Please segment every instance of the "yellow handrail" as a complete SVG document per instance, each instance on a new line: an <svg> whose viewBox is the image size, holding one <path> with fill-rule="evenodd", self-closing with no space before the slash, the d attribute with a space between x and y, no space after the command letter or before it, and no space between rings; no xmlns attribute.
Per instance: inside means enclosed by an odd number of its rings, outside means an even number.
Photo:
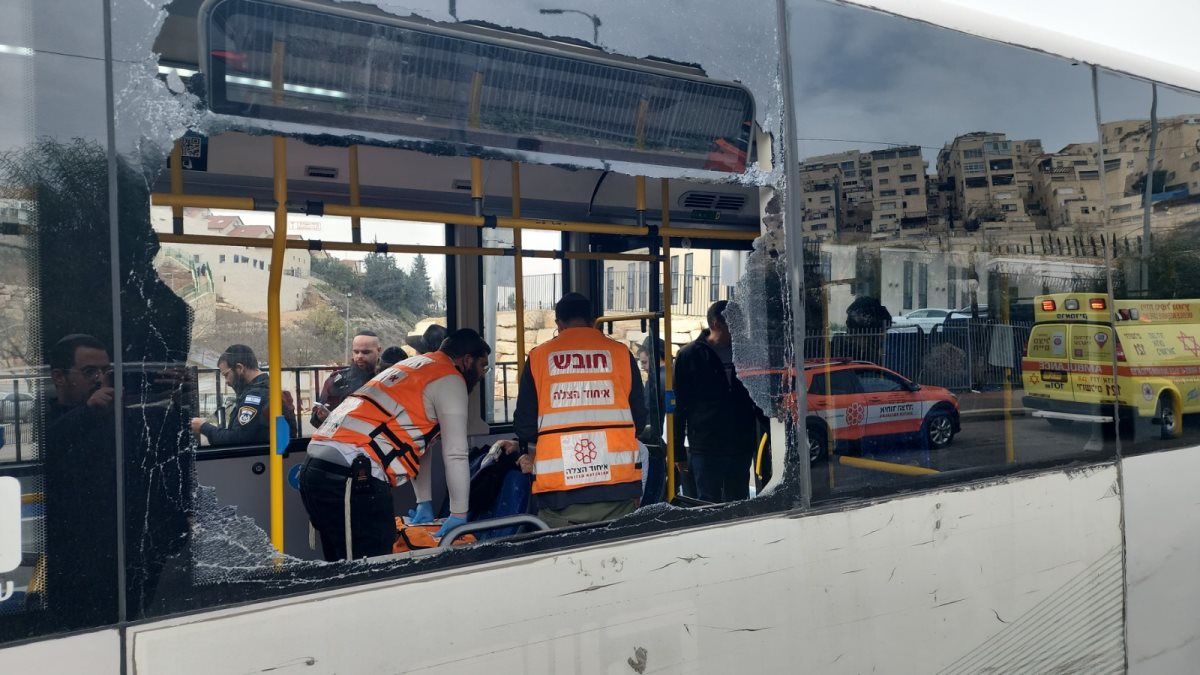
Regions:
<svg viewBox="0 0 1200 675"><path fill-rule="evenodd" d="M881 461L857 457L837 456L839 463L846 466L902 475L913 476L933 475L941 473L937 470L924 467Z"/></svg>
<svg viewBox="0 0 1200 675"><path fill-rule="evenodd" d="M760 480L762 480L762 463L769 434L764 433L761 438L756 456L755 469L756 477Z"/></svg>
<svg viewBox="0 0 1200 675"><path fill-rule="evenodd" d="M671 310L672 276L668 268L661 271L662 287L663 329L665 334L662 339L664 350L663 356L665 373L663 399L666 405L668 393L673 391L673 356L671 352ZM665 417L666 425L667 502L673 501L676 491L675 470L676 456L675 449L677 441L674 430L674 412L667 412ZM664 178L661 183L662 226L660 230L662 237L662 250L659 260L666 261L670 260L670 196L669 181Z"/></svg>
<svg viewBox="0 0 1200 675"><path fill-rule="evenodd" d="M276 136L274 140L274 191L278 206L275 212L275 226L269 271L268 300L268 325L269 411L270 455L269 459L270 475L271 540L277 551L284 553L283 469L282 454L290 436L279 437L278 420L282 419L282 384L281 309L280 297L287 237L287 208L286 137Z"/></svg>

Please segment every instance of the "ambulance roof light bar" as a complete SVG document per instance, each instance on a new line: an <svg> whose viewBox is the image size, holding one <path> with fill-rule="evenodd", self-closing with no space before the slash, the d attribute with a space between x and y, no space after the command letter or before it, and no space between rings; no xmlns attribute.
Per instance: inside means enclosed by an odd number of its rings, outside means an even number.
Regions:
<svg viewBox="0 0 1200 675"><path fill-rule="evenodd" d="M1064 301L1064 309L1068 311L1077 311L1079 308L1079 303L1078 299L1071 298ZM1053 310L1053 301L1049 301L1051 304Z"/></svg>
<svg viewBox="0 0 1200 675"><path fill-rule="evenodd" d="M1056 310L1056 304L1054 300L1050 299L1046 299L1042 301L1041 306L1042 310L1047 312L1051 312Z"/></svg>
<svg viewBox="0 0 1200 675"><path fill-rule="evenodd" d="M1106 309L1106 300L1103 298L1091 298L1089 301L1089 305L1092 310L1102 310Z"/></svg>

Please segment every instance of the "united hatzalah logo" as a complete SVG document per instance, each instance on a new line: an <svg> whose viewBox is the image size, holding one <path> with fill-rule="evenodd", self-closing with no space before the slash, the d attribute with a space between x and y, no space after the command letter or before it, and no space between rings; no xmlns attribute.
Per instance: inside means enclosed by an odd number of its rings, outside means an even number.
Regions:
<svg viewBox="0 0 1200 675"><path fill-rule="evenodd" d="M589 439L583 439L575 444L574 452L576 460L584 464L591 464L597 458L597 452L595 443Z"/></svg>

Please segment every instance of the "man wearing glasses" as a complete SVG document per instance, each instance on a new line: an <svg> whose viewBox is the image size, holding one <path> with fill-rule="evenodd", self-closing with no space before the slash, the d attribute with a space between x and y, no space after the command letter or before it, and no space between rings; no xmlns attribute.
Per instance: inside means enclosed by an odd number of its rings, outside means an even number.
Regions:
<svg viewBox="0 0 1200 675"><path fill-rule="evenodd" d="M236 404L227 418L224 428L218 426L201 418L192 418L191 423L192 432L206 437L210 445L243 445L268 443L270 434L268 398L269 392L269 375L259 370L257 357L249 346L235 344L228 347L218 359L218 368L225 383L232 388L237 396Z"/></svg>
<svg viewBox="0 0 1200 675"><path fill-rule="evenodd" d="M490 369L488 362L491 349L475 330L461 329L449 334L438 350L403 360L375 376L333 410L313 436L307 450L308 457L299 478L301 497L314 529L320 534L325 560L332 561L390 554L397 534L391 488L411 480L418 506L410 515L410 524L430 523L434 520L429 447L440 438L451 514L436 535L440 537L467 519L470 484L468 453L468 395Z"/></svg>
<svg viewBox="0 0 1200 675"><path fill-rule="evenodd" d="M107 415L111 412L114 399L114 391L110 358L106 346L96 338L83 334L72 334L61 339L51 349L50 356L51 376L55 386L55 403L51 418L74 411L78 414L94 414Z"/></svg>

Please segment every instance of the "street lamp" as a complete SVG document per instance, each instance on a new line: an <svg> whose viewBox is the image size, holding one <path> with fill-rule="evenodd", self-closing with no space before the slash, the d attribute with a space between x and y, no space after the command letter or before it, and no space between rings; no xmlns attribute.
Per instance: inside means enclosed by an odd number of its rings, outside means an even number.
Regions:
<svg viewBox="0 0 1200 675"><path fill-rule="evenodd" d="M352 293L346 293L345 329L345 335L344 339L345 343L345 353L349 359L350 349L350 326L349 322L350 300L352 296Z"/></svg>
<svg viewBox="0 0 1200 675"><path fill-rule="evenodd" d="M554 8L539 9L540 13L546 15L559 15L567 13L579 14L588 18L593 23L593 44L599 47L598 30L602 24L600 18L596 15L579 10Z"/></svg>

